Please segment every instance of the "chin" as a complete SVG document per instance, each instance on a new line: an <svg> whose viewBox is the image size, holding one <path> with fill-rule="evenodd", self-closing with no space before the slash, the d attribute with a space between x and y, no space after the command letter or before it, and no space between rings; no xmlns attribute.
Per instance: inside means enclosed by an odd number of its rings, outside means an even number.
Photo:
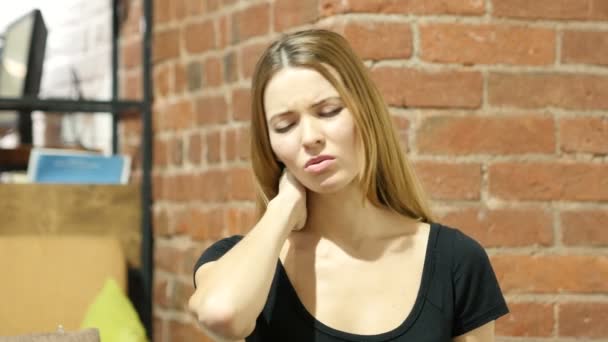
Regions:
<svg viewBox="0 0 608 342"><path fill-rule="evenodd" d="M336 173L328 176L327 178L320 176L318 178L314 178L307 182L306 187L310 191L321 194L329 194L337 192L349 186L353 181L356 177L346 177L340 173Z"/></svg>

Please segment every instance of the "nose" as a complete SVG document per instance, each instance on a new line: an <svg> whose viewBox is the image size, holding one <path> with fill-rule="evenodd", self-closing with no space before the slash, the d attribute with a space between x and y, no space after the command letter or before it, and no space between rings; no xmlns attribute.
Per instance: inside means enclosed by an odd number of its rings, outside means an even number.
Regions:
<svg viewBox="0 0 608 342"><path fill-rule="evenodd" d="M302 120L302 143L304 147L309 148L313 148L317 146L321 146L324 142L324 136L319 122L314 118L307 118Z"/></svg>

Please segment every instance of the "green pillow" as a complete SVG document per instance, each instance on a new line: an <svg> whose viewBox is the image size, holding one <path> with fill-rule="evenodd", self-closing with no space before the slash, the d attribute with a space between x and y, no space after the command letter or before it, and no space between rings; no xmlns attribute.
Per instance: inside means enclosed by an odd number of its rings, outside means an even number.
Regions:
<svg viewBox="0 0 608 342"><path fill-rule="evenodd" d="M146 332L140 321L138 316L130 301L120 288L114 279L109 278L105 283L102 289L87 310L80 328L98 328L100 333L101 342L147 342Z"/></svg>

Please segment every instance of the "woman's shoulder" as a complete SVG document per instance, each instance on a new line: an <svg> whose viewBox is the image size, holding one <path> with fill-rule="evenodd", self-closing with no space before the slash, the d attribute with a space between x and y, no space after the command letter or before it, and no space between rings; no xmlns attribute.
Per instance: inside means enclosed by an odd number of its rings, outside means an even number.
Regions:
<svg viewBox="0 0 608 342"><path fill-rule="evenodd" d="M480 242L460 229L444 225L438 225L441 245L445 252L439 251L446 254L445 262L450 268L454 316L452 336L459 336L479 327L508 313L509 309L502 293L498 280L486 251Z"/></svg>
<svg viewBox="0 0 608 342"><path fill-rule="evenodd" d="M438 229L437 245L436 247L440 252L448 254L452 265L452 270L456 275L475 265L482 265L489 262L489 257L484 247L476 238L464 232L459 228L440 223L435 223Z"/></svg>
<svg viewBox="0 0 608 342"><path fill-rule="evenodd" d="M195 265L195 270L203 264L207 262L215 261L221 257L238 243L244 237L241 235L234 235L218 239L206 248L204 250L198 261Z"/></svg>

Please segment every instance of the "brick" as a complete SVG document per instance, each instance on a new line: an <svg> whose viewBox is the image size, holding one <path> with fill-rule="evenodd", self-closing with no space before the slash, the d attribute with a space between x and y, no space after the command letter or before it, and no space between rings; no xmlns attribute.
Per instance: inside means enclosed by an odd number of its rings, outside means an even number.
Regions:
<svg viewBox="0 0 608 342"><path fill-rule="evenodd" d="M120 98L122 99L129 98L129 95L132 95L135 91L129 81L129 73L125 72L124 71L122 75L119 74L119 90ZM52 136L58 139L54 133ZM62 133L58 133L59 135ZM130 88L132 89L127 89Z"/></svg>
<svg viewBox="0 0 608 342"><path fill-rule="evenodd" d="M567 152L583 152L599 154L608 154L608 116L603 117L585 117L565 118L560 121L561 150Z"/></svg>
<svg viewBox="0 0 608 342"><path fill-rule="evenodd" d="M192 17L196 17L201 15L205 13L208 9L207 7L207 3L205 1L197 0L187 0L186 3L187 11L188 15Z"/></svg>
<svg viewBox="0 0 608 342"><path fill-rule="evenodd" d="M441 215L441 221L450 226L458 228L478 241L485 247L521 247L538 245L539 246L553 246L553 222L551 212L541 209L507 209L494 209L464 208L446 212Z"/></svg>
<svg viewBox="0 0 608 342"><path fill-rule="evenodd" d="M253 178L253 174L249 168L234 168L229 171L229 182L230 186L229 191L229 199L234 200L255 200L255 194Z"/></svg>
<svg viewBox="0 0 608 342"><path fill-rule="evenodd" d="M166 210L159 210L156 207L153 214L153 220L154 236L165 236L169 235L169 221L168 214Z"/></svg>
<svg viewBox="0 0 608 342"><path fill-rule="evenodd" d="M199 183L195 190L197 191L196 198L204 202L220 202L228 200L228 192L224 190L229 187L229 178L227 172L224 170L208 170L197 176Z"/></svg>
<svg viewBox="0 0 608 342"><path fill-rule="evenodd" d="M416 141L416 145L419 151L425 153L459 155L488 153L493 154L546 153L554 153L556 142L554 131L554 123L551 117L532 115L504 116L503 114L494 116L433 116L425 118L421 123Z"/></svg>
<svg viewBox="0 0 608 342"><path fill-rule="evenodd" d="M482 75L478 72L464 72L446 71L434 72L403 68L389 67L380 67L372 69L372 77L389 105L404 107L436 107L453 108L457 107L468 108L477 108L481 106L482 88Z"/></svg>
<svg viewBox="0 0 608 342"><path fill-rule="evenodd" d="M166 199L164 183L164 176L160 174L156 174L152 175L153 192L152 196L154 202L160 201Z"/></svg>
<svg viewBox="0 0 608 342"><path fill-rule="evenodd" d="M170 2L165 0L154 0L153 4L154 8L154 25L160 25L168 23L171 19L170 14ZM133 18L130 14L128 17Z"/></svg>
<svg viewBox="0 0 608 342"><path fill-rule="evenodd" d="M608 325L605 323L608 322L608 304L604 303L561 303L559 306L559 316L558 335L564 337L591 338L604 339L608 338Z"/></svg>
<svg viewBox="0 0 608 342"><path fill-rule="evenodd" d="M266 3L262 3L260 4L247 7L235 13L232 22L232 35L231 42L235 43L246 40L252 37L268 34L270 27L270 4Z"/></svg>
<svg viewBox="0 0 608 342"><path fill-rule="evenodd" d="M242 127L238 130L237 140L237 144L238 148L237 151L239 159L243 161L250 161L250 126Z"/></svg>
<svg viewBox="0 0 608 342"><path fill-rule="evenodd" d="M509 25L481 25L459 24L437 24L424 25L420 26L421 52L420 57L424 60L441 63L480 64L548 65L553 63L555 59L556 34L554 30L539 28L532 28Z"/></svg>
<svg viewBox="0 0 608 342"><path fill-rule="evenodd" d="M251 98L250 89L246 88L235 88L232 93L232 118L237 121L247 121L251 120Z"/></svg>
<svg viewBox="0 0 608 342"><path fill-rule="evenodd" d="M230 129L225 131L225 145L226 161L234 161L239 158L238 154L239 134L239 129Z"/></svg>
<svg viewBox="0 0 608 342"><path fill-rule="evenodd" d="M175 166L181 166L183 163L184 158L183 157L183 141L181 137L174 137L170 142L169 157L170 155L171 164Z"/></svg>
<svg viewBox="0 0 608 342"><path fill-rule="evenodd" d="M206 87L217 87L223 84L223 77L222 64L220 59L216 57L210 57L205 60L204 65L204 83Z"/></svg>
<svg viewBox="0 0 608 342"><path fill-rule="evenodd" d="M179 180L180 181L179 188L181 192L180 195L180 201L188 203L198 199L196 196L196 186L198 186L197 180L196 178L196 174L191 171L190 172L180 175Z"/></svg>
<svg viewBox="0 0 608 342"><path fill-rule="evenodd" d="M190 136L188 142L188 160L191 164L195 165L199 165L201 161L202 157L203 145L201 134L197 132L191 135Z"/></svg>
<svg viewBox="0 0 608 342"><path fill-rule="evenodd" d="M218 163L221 159L221 136L219 131L213 131L207 133L206 138L207 153L206 157L206 161L211 164Z"/></svg>
<svg viewBox="0 0 608 342"><path fill-rule="evenodd" d="M188 63L186 76L187 80L187 89L190 91L199 90L202 86L202 76L203 68L200 62L195 61Z"/></svg>
<svg viewBox="0 0 608 342"><path fill-rule="evenodd" d="M170 273L179 274L184 274L186 275L191 274L192 269L185 269L182 261L185 257L185 251L172 247L159 245L155 245L154 250L154 264L156 268Z"/></svg>
<svg viewBox="0 0 608 342"><path fill-rule="evenodd" d="M219 10L220 8L220 0L206 0L205 2L206 6L206 10L209 12L214 12ZM223 1L226 2L225 0Z"/></svg>
<svg viewBox="0 0 608 342"><path fill-rule="evenodd" d="M319 0L302 0L298 1L288 0L276 0L274 4L274 23L275 31L278 32L284 31L293 27L313 23L319 16Z"/></svg>
<svg viewBox="0 0 608 342"><path fill-rule="evenodd" d="M167 142L158 138L155 138L153 144L154 144L153 149L154 153L153 154L153 163L155 168L162 168L166 166L168 161L167 156Z"/></svg>
<svg viewBox="0 0 608 342"><path fill-rule="evenodd" d="M178 62L178 63L174 64L172 71L173 71L173 94L180 94L184 92L187 88L187 81L188 83L187 76L186 67L182 63Z"/></svg>
<svg viewBox="0 0 608 342"><path fill-rule="evenodd" d="M121 57L120 55L121 65L125 68L129 69L141 65L142 59L142 52L141 47L142 44L140 40L132 40L127 43L122 44L120 51Z"/></svg>
<svg viewBox="0 0 608 342"><path fill-rule="evenodd" d="M230 29L232 26L231 21L231 17L227 16L223 16L216 20L217 34L216 41L217 39L218 47L222 49L230 45L231 41L231 33Z"/></svg>
<svg viewBox="0 0 608 342"><path fill-rule="evenodd" d="M579 245L586 246L608 246L608 212L604 210L573 210L562 212L560 216L563 244L573 246Z"/></svg>
<svg viewBox="0 0 608 342"><path fill-rule="evenodd" d="M563 33L562 50L562 63L580 63L585 64L608 65L608 32L578 31L567 31Z"/></svg>
<svg viewBox="0 0 608 342"><path fill-rule="evenodd" d="M158 98L162 98L166 97L169 93L170 89L170 67L166 64L162 64L154 67L153 70L154 91L154 95Z"/></svg>
<svg viewBox="0 0 608 342"><path fill-rule="evenodd" d="M414 163L416 171L425 189L433 199L461 199L476 200L480 198L481 178L481 168L480 164L458 164L442 162L422 161L418 161Z"/></svg>
<svg viewBox="0 0 608 342"><path fill-rule="evenodd" d="M358 0L320 0L321 12L322 16L328 16L341 13L347 13L351 12L397 14L419 14L423 15L434 14L478 15L485 13L485 0L453 0L439 1L417 0L388 0L380 1Z"/></svg>
<svg viewBox="0 0 608 342"><path fill-rule="evenodd" d="M193 177L190 175L179 174L177 175L172 175L166 177L163 183L165 196L168 201L180 202L184 202L192 198L195 188L193 185Z"/></svg>
<svg viewBox="0 0 608 342"><path fill-rule="evenodd" d="M243 46L240 50L239 56L240 74L243 79L250 79L253 75L256 64L266 48L268 47L269 43L263 42L265 43L258 43L250 44Z"/></svg>
<svg viewBox="0 0 608 342"><path fill-rule="evenodd" d="M237 234L244 235L254 226L255 222L255 212L254 208L248 207L242 207L238 208L228 208L227 213L227 217L226 222L229 235L233 235Z"/></svg>
<svg viewBox="0 0 608 342"><path fill-rule="evenodd" d="M189 234L193 239L198 241L211 240L216 240L223 236L226 227L225 218L225 210L221 208L216 208L212 209L192 211L191 222L189 229Z"/></svg>
<svg viewBox="0 0 608 342"><path fill-rule="evenodd" d="M178 187L180 183L177 178L180 177L176 175L166 176L163 182L163 190L164 198L168 201L178 201L179 199L180 192Z"/></svg>
<svg viewBox="0 0 608 342"><path fill-rule="evenodd" d="M194 115L193 106L191 101L187 99L183 99L169 105L165 113L163 122L164 124L164 128L171 130L177 130L189 128L193 126L194 122Z"/></svg>
<svg viewBox="0 0 608 342"><path fill-rule="evenodd" d="M169 29L161 31L155 31L155 34L153 42L153 61L156 62L164 61L164 60L177 58L179 55L180 46L179 48L179 31L176 29Z"/></svg>
<svg viewBox="0 0 608 342"><path fill-rule="evenodd" d="M605 280L608 276L608 256L572 255L547 255L543 256L537 255L497 255L491 258L502 290L506 293L578 293L583 294L602 293L608 291L608 284Z"/></svg>
<svg viewBox="0 0 608 342"><path fill-rule="evenodd" d="M224 123L228 121L228 110L226 101L223 95L218 95L216 96L204 96L197 99L195 103L196 109L196 120L198 125L207 125Z"/></svg>
<svg viewBox="0 0 608 342"><path fill-rule="evenodd" d="M543 163L539 162L521 163L496 163L489 166L489 190L492 196L512 200L516 199L523 200L562 200L585 201L603 201L608 200L608 165L583 163Z"/></svg>
<svg viewBox="0 0 608 342"><path fill-rule="evenodd" d="M232 83L237 81L238 77L238 73L236 53L233 51L228 51L223 57L222 64L223 62L223 74L225 83Z"/></svg>
<svg viewBox="0 0 608 342"><path fill-rule="evenodd" d="M172 210L172 213L170 223L170 230L173 235L185 235L190 232L192 223L194 222L193 217L193 210L191 209L181 207Z"/></svg>
<svg viewBox="0 0 608 342"><path fill-rule="evenodd" d="M509 303L510 314L496 321L496 334L500 336L527 337L553 337L553 327L555 323L553 308L554 304L542 303L519 302L517 303Z"/></svg>
<svg viewBox="0 0 608 342"><path fill-rule="evenodd" d="M141 29L142 7L142 2L131 2L128 8L128 12L124 22L121 25L120 30L120 34L122 38L141 35L142 32ZM107 43L109 38L111 27L108 27L108 36L101 39L96 42L100 42ZM85 17L82 12L78 15ZM109 9L111 7L105 7Z"/></svg>
<svg viewBox="0 0 608 342"><path fill-rule="evenodd" d="M375 60L387 59L410 58L412 51L412 35L410 27L408 23L402 23L375 21L356 20L347 22L344 28L344 35L360 58Z"/></svg>
<svg viewBox="0 0 608 342"><path fill-rule="evenodd" d="M192 281L186 283L179 280L174 281L174 286L171 303L171 308L175 310L188 311L188 302L190 298L194 292L194 286Z"/></svg>
<svg viewBox="0 0 608 342"><path fill-rule="evenodd" d="M121 79L121 84L120 88L123 99L127 99L136 100L142 98L142 77L140 72L135 72L123 73L123 77Z"/></svg>
<svg viewBox="0 0 608 342"><path fill-rule="evenodd" d="M568 109L595 110L608 109L608 77L595 75L569 74L516 74L490 73L488 80L488 95L489 103L494 106L506 106L526 108L540 108L550 106Z"/></svg>
<svg viewBox="0 0 608 342"><path fill-rule="evenodd" d="M186 51L190 53L200 53L214 49L216 47L215 38L214 26L212 21L202 21L204 22L199 22L187 24L184 30L184 38Z"/></svg>
<svg viewBox="0 0 608 342"><path fill-rule="evenodd" d="M189 341L208 342L212 342L213 340L205 335L196 325L195 323L184 323L177 321L170 321L168 331L169 329L169 341Z"/></svg>
<svg viewBox="0 0 608 342"><path fill-rule="evenodd" d="M188 10L186 0L171 0L170 3L171 19L175 22L180 22L184 20L187 16L188 14Z"/></svg>
<svg viewBox="0 0 608 342"><path fill-rule="evenodd" d="M608 4L603 0L538 0L534 1L520 0L493 0L493 15L499 17L525 18L534 19L549 19L566 20L570 19L587 20L599 20L608 18Z"/></svg>
<svg viewBox="0 0 608 342"><path fill-rule="evenodd" d="M170 306L171 296L169 289L168 279L164 278L164 279L156 277L154 280L153 293L154 304L160 307L165 309Z"/></svg>
<svg viewBox="0 0 608 342"><path fill-rule="evenodd" d="M138 141L137 143L124 146L121 146L119 152L125 155L130 157L131 161L131 170L134 171L141 169L141 159L142 161L141 149ZM131 179L132 182L135 183L136 175L134 175Z"/></svg>
<svg viewBox="0 0 608 342"><path fill-rule="evenodd" d="M123 130L123 134L130 136L139 136L142 134L143 126L142 120L139 119L141 118L135 117L136 118L128 117L130 118L125 118L121 120L119 124L122 130Z"/></svg>
<svg viewBox="0 0 608 342"><path fill-rule="evenodd" d="M165 116L167 109L170 106L166 102L160 101L155 101L152 106L152 123L153 133L157 133L165 129L165 122L166 118Z"/></svg>
<svg viewBox="0 0 608 342"><path fill-rule="evenodd" d="M409 140L409 135L408 133L410 128L410 124L409 120L405 117L400 116L396 115L391 115L392 120L398 133L401 146L404 151L410 151Z"/></svg>
<svg viewBox="0 0 608 342"><path fill-rule="evenodd" d="M167 321L163 319L158 317L154 317L153 322L152 342L165 342L166 340L165 335L166 337L167 325Z"/></svg>

